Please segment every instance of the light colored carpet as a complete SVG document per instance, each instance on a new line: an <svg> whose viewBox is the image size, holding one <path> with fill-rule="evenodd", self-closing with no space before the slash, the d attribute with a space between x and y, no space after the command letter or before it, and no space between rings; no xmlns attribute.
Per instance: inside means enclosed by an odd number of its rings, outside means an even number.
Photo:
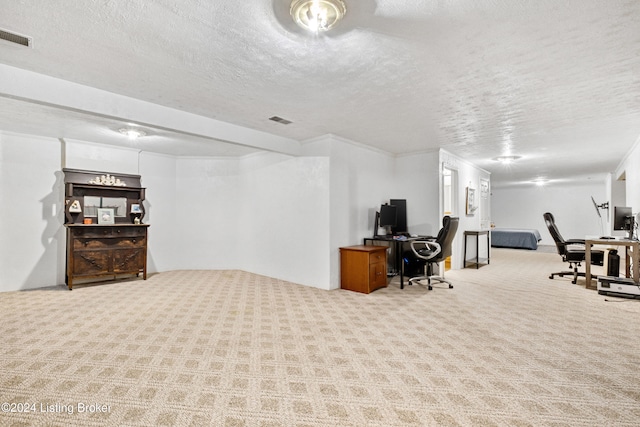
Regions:
<svg viewBox="0 0 640 427"><path fill-rule="evenodd" d="M28 402L35 413L0 412L0 425L95 426L213 425L222 426L639 426L640 420L640 301L606 298L571 282L569 278L548 279L548 273L566 268L555 254L494 248L490 266L447 272L456 288L413 286L400 290L396 279L390 286L366 295L341 290L323 291L238 271L179 271L156 274L147 280L76 287L71 293L62 287L0 294L0 402L9 402L13 410ZM99 407L107 412L86 412Z"/></svg>

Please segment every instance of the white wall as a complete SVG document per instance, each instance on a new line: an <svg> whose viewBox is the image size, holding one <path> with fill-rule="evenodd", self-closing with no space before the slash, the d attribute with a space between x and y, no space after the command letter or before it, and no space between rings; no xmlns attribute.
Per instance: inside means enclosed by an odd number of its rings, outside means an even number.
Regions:
<svg viewBox="0 0 640 427"><path fill-rule="evenodd" d="M178 215L176 206L177 196L177 166L175 157L143 152L139 156L139 173L141 177L141 185L146 188L145 201L143 202L145 210L144 222L150 224L148 231L148 242L147 267L149 273L172 270L182 268L178 255L182 250L180 235L176 225L181 223L182 217Z"/></svg>
<svg viewBox="0 0 640 427"><path fill-rule="evenodd" d="M176 211L175 221L171 226L178 243L174 251L175 264L181 269L238 269L242 265L236 248L240 242L239 233L241 225L239 208L242 195L240 191L239 165L237 159L213 158L181 158L177 160L176 175L176 195L173 206Z"/></svg>
<svg viewBox="0 0 640 427"><path fill-rule="evenodd" d="M270 152L246 157L241 160L242 175L240 191L241 221L236 231L241 238L241 245L238 249L237 257L243 270L310 286L326 289L330 288L330 247L329 186L330 160L326 157L293 157Z"/></svg>
<svg viewBox="0 0 640 427"><path fill-rule="evenodd" d="M541 245L555 245L544 223L543 214L548 211L553 214L560 232L565 239L574 239L583 238L587 235L598 235L602 234L601 223L591 200L592 195L598 203L603 203L607 199L606 182L595 182L588 181L581 183L569 184L553 183L540 187L534 185L530 186L499 188L493 188L492 195L492 220L497 228L512 228L537 229L542 237Z"/></svg>
<svg viewBox="0 0 640 427"><path fill-rule="evenodd" d="M626 193L626 180L616 179L613 174L608 174L605 185L607 192L607 196L604 201L596 200L598 204L609 202L609 210L601 210L601 214L606 221L605 224L605 234L616 236L623 236L627 234L625 231L614 231L613 227L615 206L627 206Z"/></svg>
<svg viewBox="0 0 640 427"><path fill-rule="evenodd" d="M387 153L374 150L348 140L331 135L315 140L306 142L303 147L304 155L330 156L330 186L329 195L330 225L329 229L330 283L329 288L335 289L340 287L340 270L339 247L361 245L365 237L371 237L374 232L375 213L381 204L395 197L394 166L395 158Z"/></svg>
<svg viewBox="0 0 640 427"><path fill-rule="evenodd" d="M65 236L63 213L64 188L62 174L59 167L61 159L61 142L53 138L46 138L0 132L0 291L4 291L51 286L64 281L64 258Z"/></svg>
<svg viewBox="0 0 640 427"><path fill-rule="evenodd" d="M634 146L620 164L616 170L615 177L619 177L624 176L625 180L626 206L632 207L634 212L640 211L640 137Z"/></svg>
<svg viewBox="0 0 640 427"><path fill-rule="evenodd" d="M178 242L174 254L176 269L238 269L316 287L329 289L329 204L328 200L329 158L307 157L295 157L271 153L263 153L239 159L215 158L181 158L177 160L176 222L173 226Z"/></svg>
<svg viewBox="0 0 640 427"><path fill-rule="evenodd" d="M440 177L441 171L438 151L400 156L395 161L395 178L394 187L391 191L392 198L407 199L407 220L409 232L413 234L435 236L441 227L440 190Z"/></svg>
<svg viewBox="0 0 640 427"><path fill-rule="evenodd" d="M65 168L89 170L112 173L139 174L139 157L140 151L134 149L110 146L82 141L67 139L62 141L63 145L63 159L61 167Z"/></svg>

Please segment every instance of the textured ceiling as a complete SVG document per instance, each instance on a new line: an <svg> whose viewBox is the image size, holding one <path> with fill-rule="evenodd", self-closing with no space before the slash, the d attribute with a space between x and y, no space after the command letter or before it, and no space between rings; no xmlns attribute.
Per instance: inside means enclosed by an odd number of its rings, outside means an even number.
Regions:
<svg viewBox="0 0 640 427"><path fill-rule="evenodd" d="M76 0L0 0L0 28L33 37L33 49L0 43L0 63L299 141L332 134L393 153L404 154L443 148L491 171L494 183L529 181L541 176L553 180L601 175L612 171L640 135L640 1L598 0L346 0L348 15L335 31L319 37L301 32L288 17L289 0L221 1L199 0L158 0L152 1L106 0L91 2ZM0 95L0 128L114 144L107 129L119 126L116 120L78 111L70 112ZM162 129L142 148L177 155L244 155L253 149ZM522 158L507 170L490 159L501 154L519 154ZM276 115L294 122L287 126L267 120Z"/></svg>

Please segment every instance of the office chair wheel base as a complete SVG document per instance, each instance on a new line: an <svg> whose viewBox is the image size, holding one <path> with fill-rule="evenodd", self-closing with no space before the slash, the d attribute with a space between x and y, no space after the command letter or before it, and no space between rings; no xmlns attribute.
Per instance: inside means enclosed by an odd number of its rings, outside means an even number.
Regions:
<svg viewBox="0 0 640 427"><path fill-rule="evenodd" d="M433 290L433 289L432 285L428 285L428 290Z"/></svg>
<svg viewBox="0 0 640 427"><path fill-rule="evenodd" d="M451 284L449 284L449 288L452 289L453 289L453 285Z"/></svg>

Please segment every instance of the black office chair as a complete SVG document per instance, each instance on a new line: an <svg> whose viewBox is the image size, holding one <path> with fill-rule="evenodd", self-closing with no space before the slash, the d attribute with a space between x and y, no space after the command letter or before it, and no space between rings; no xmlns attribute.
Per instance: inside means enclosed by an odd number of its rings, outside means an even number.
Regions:
<svg viewBox="0 0 640 427"><path fill-rule="evenodd" d="M433 280L448 284L449 288L453 288L452 283L444 278L444 266L440 266L439 271L441 275L433 275L433 266L442 262L452 254L452 243L457 230L459 222L459 218L455 217L445 216L443 219L443 226L434 240L414 240L410 242L412 250L403 252L403 267L415 268L417 266L421 267L426 275L409 278L409 285L423 280L427 280L429 290L433 289L431 282Z"/></svg>
<svg viewBox="0 0 640 427"><path fill-rule="evenodd" d="M576 285L578 277L585 277L585 272L578 272L578 268L585 259L585 239L576 239L564 240L556 226L554 216L548 212L543 215L547 227L556 245L559 254L564 262L568 262L573 271L564 271L550 274L549 278L552 279L556 276L564 277L565 275L573 277L572 283ZM603 265L604 253L599 250L591 250L591 264L596 265Z"/></svg>

